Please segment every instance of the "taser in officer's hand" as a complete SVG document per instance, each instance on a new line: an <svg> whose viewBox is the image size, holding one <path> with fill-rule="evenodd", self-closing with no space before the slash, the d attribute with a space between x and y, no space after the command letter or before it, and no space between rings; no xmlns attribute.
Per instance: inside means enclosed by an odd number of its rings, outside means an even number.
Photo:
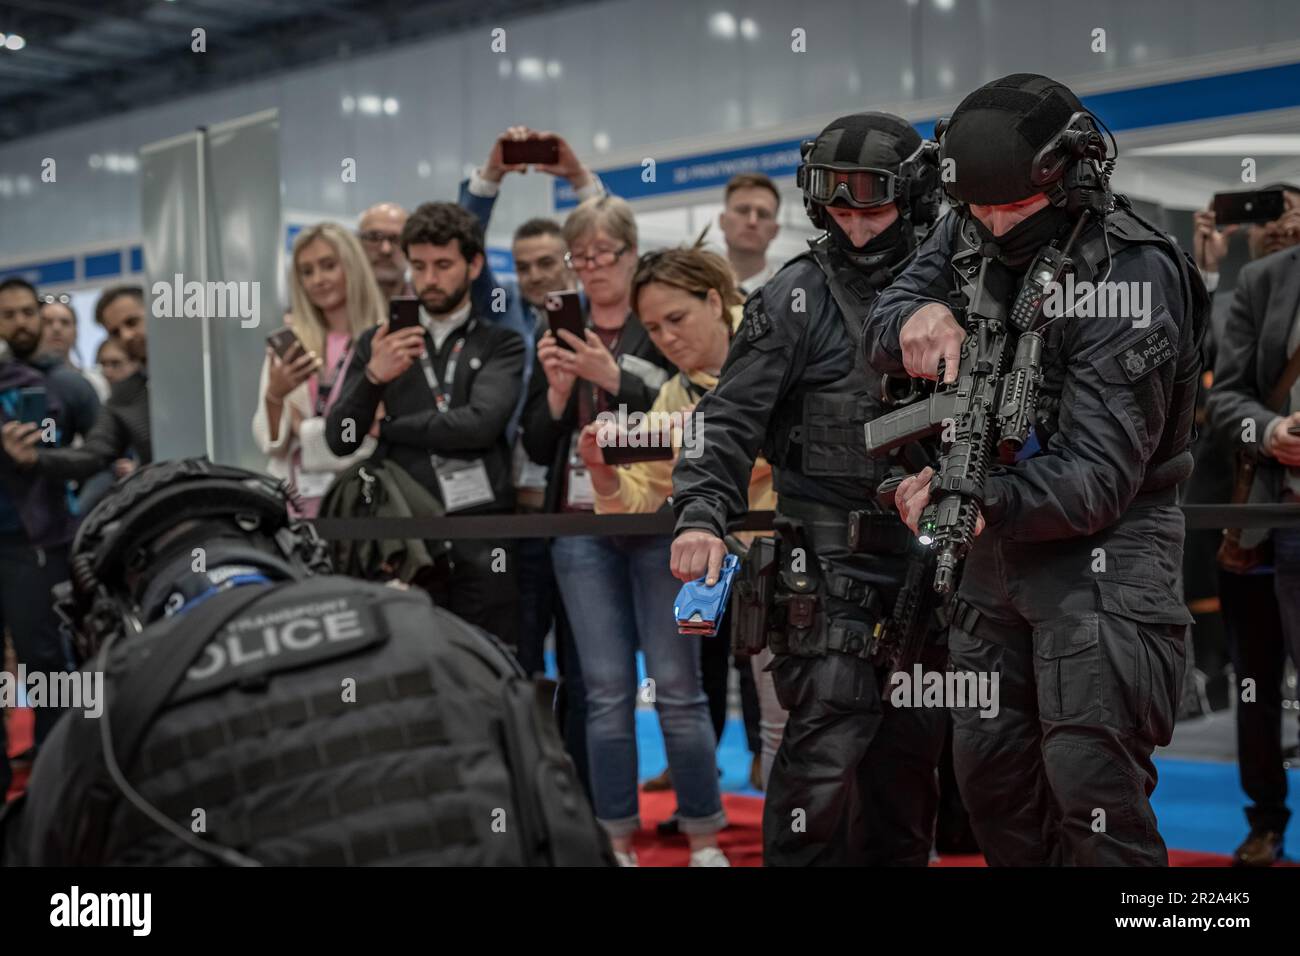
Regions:
<svg viewBox="0 0 1300 956"><path fill-rule="evenodd" d="M717 583L711 587L706 585L706 575L683 585L676 599L674 608L679 634L694 634L707 637L716 635L720 621L725 611L733 577L740 564L740 560L735 554L728 554L723 561Z"/></svg>

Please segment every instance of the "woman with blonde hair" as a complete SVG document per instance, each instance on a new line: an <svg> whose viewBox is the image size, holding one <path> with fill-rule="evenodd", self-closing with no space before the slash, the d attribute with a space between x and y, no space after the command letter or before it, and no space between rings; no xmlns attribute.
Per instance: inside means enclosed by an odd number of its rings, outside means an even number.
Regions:
<svg viewBox="0 0 1300 956"><path fill-rule="evenodd" d="M291 480L298 490L304 515L313 518L334 475L372 454L375 446L373 422L368 436L356 453L341 458L330 453L324 434L325 416L335 400L354 345L361 332L386 320L387 307L359 242L349 230L329 221L302 230L295 239L291 259L291 311L286 316L286 326L298 340L280 355L269 345L260 380L258 403L252 423L254 437L268 458L268 473Z"/></svg>

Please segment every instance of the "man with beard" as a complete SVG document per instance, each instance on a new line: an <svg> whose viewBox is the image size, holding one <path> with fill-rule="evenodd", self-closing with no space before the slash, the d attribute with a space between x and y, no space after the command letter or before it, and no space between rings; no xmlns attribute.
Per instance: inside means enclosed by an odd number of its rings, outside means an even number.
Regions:
<svg viewBox="0 0 1300 956"><path fill-rule="evenodd" d="M938 207L938 171L924 160L923 140L906 121L886 113L863 113L838 118L803 147L799 179L809 217L825 233L750 296L718 384L697 405L702 455L681 458L675 469L673 506L677 519L671 566L678 579L718 578L729 524L746 512L750 472L759 449L774 468L780 542L776 594L764 629L774 660L768 669L789 720L768 781L763 820L764 861L768 865L927 865L938 795L935 771L944 732L943 710L896 707L880 693L889 669L875 635L894 605L907 567L908 535L900 520L877 505L874 489L889 473L889 463L867 458L863 423L884 413L881 375L857 366L863 316L916 246L915 228L933 221ZM865 513L859 547L849 547L850 512Z"/></svg>
<svg viewBox="0 0 1300 956"><path fill-rule="evenodd" d="M1023 325L1009 307L1036 258L1053 242L1059 258L1070 234L1071 301L1050 290L1042 331L1042 383L1031 437L1013 463L994 466L982 486L961 489L978 508L948 638L951 671L992 677L1001 705L993 714L954 706L954 767L977 839L991 865L1168 865L1149 798L1157 781L1152 750L1170 741L1183 678L1188 614L1182 598L1181 559L1184 529L1176 488L1191 472L1190 438L1208 301L1202 280L1172 239L1142 219L1107 186L1113 158L1091 116L1070 89L1042 75L1014 74L989 83L967 96L937 133L948 196L961 205L922 243L913 261L875 303L863 335L870 364L882 372L956 383L966 331L949 308L966 302L990 321L1003 314L1013 340ZM899 486L895 501L913 533L938 481L928 467ZM1121 288L1144 290L1140 309L1095 307Z"/></svg>
<svg viewBox="0 0 1300 956"><path fill-rule="evenodd" d="M0 453L0 632L9 629L18 660L31 671L51 674L71 669L71 660L47 595L52 587L68 578L68 550L75 528L75 516L69 512L66 484L22 467L8 451L8 435L21 434L28 448L41 441L63 447L90 430L98 404L93 388L79 374L53 356L37 356L42 328L36 289L18 277L0 283L0 351L7 353L0 361L0 419L6 440L6 453ZM35 717L35 743L39 748L61 711L53 708L38 708ZM11 779L6 736L0 719L0 803Z"/></svg>
<svg viewBox="0 0 1300 956"><path fill-rule="evenodd" d="M357 450L381 400L387 413L379 425L380 452L430 489L450 514L509 514L515 506L507 425L520 397L526 346L518 334L484 317L476 308L469 289L484 267L483 235L475 217L453 203L425 203L415 210L402 229L401 248L410 265L412 285L420 303L420 325L396 330L384 324L361 335L339 396L327 419L326 435L331 451L340 456ZM451 573L432 596L441 605L514 646L518 624L514 553L510 541L461 539L453 543Z"/></svg>
<svg viewBox="0 0 1300 956"><path fill-rule="evenodd" d="M110 467L120 478L136 465L149 463L152 459L147 364L147 324L142 289L137 286L117 286L103 292L95 307L96 321L105 329L110 339L120 344L138 368L131 376L113 385L108 399L100 408L93 426L79 447L46 448L41 445L39 431L35 425L8 422L3 428L4 450L18 466L61 481L82 481Z"/></svg>

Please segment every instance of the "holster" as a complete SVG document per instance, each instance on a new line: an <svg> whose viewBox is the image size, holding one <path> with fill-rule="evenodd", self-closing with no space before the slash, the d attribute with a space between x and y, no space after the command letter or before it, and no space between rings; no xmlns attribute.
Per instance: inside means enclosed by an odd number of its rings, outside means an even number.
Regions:
<svg viewBox="0 0 1300 956"><path fill-rule="evenodd" d="M822 656L826 651L826 622L820 564L800 521L778 514L775 524L780 539L781 561L776 567L773 607L769 632L769 644L773 653L797 656ZM797 571L792 566L796 559L800 563Z"/></svg>
<svg viewBox="0 0 1300 956"><path fill-rule="evenodd" d="M775 591L775 581L779 557L779 542L774 536L756 537L742 559L732 587L731 630L731 646L733 653L742 656L753 656L768 646Z"/></svg>
<svg viewBox="0 0 1300 956"><path fill-rule="evenodd" d="M881 595L875 588L856 578L824 569L801 521L779 514L776 524L781 540L782 560L777 569L769 645L774 653L802 657L818 657L832 651L869 659L874 654L883 630L882 623L885 610ZM864 621L843 613L831 614L835 602L849 603L866 612ZM792 567L796 553L804 557L798 568Z"/></svg>

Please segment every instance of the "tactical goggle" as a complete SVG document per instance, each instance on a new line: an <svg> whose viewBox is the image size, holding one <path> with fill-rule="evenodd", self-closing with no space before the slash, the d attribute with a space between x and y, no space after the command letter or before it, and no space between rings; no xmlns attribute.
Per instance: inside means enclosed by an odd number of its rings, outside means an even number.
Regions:
<svg viewBox="0 0 1300 956"><path fill-rule="evenodd" d="M853 207L864 208L882 205L894 201L896 175L890 171L863 167L848 168L819 164L801 166L798 172L798 182L809 200L822 205L829 205L838 201Z"/></svg>

